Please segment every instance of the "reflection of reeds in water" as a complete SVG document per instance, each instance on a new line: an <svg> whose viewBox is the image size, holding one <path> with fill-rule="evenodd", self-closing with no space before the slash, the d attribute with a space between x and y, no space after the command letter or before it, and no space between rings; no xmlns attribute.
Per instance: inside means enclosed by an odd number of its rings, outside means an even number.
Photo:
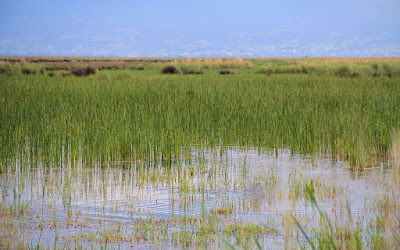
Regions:
<svg viewBox="0 0 400 250"><path fill-rule="evenodd" d="M302 241L298 240L301 247L305 245L313 249L337 249L341 248L348 249L363 249L367 246L376 249L398 249L400 246L400 238L398 233L398 229L400 225L400 219L398 211L396 211L399 204L392 200L386 200L384 207L388 207L388 202L396 208L387 210L379 217L369 219L370 223L364 230L360 224L359 219L355 223L352 213L349 201L346 201L347 219L345 226L340 227L332 223L333 220L329 217L327 212L320 207L314 194L314 190L308 187L305 191L308 198L313 208L316 209L319 220L320 228L317 230L309 230L302 226L297 217L292 214L291 217L294 223L300 231L303 237ZM366 242L364 234L367 230L369 239ZM382 202L378 197L378 203Z"/></svg>
<svg viewBox="0 0 400 250"><path fill-rule="evenodd" d="M391 142L391 156L392 164L395 166L399 166L400 164L400 129L397 130L396 130L392 133Z"/></svg>
<svg viewBox="0 0 400 250"><path fill-rule="evenodd" d="M376 197L373 192L369 193L365 203L357 203L357 213L365 214L354 222L354 232L349 225L343 223L344 194L330 191L351 187L358 180L347 177L342 184L332 182L327 175L315 176L316 169L310 159L305 159L296 154L281 152L280 158L275 158L274 154L268 156L251 149L225 147L223 152L205 149L199 153L196 148L185 149L186 155L178 163L167 166L142 164L136 161L129 162L119 161L113 165L108 162L98 162L92 166L84 165L82 158L70 159L56 165L36 161L34 168L28 157L25 165L11 164L6 166L7 172L0 176L0 188L2 199L0 203L0 229L5 229L9 232L23 232L42 233L40 246L55 245L54 238L58 238L57 246L65 245L72 248L79 245L100 247L107 243L109 247L136 247L165 245L179 247L200 247L209 246L220 248L228 245L246 248L264 246L297 246L296 227L290 216L290 204L297 199L293 214L313 242L317 246L316 240L333 236L336 246L346 245L351 231L362 235L363 244L368 244L373 240L378 241L384 234L385 225L389 230L397 227L396 217L389 214L398 207L398 193L383 193L388 184L391 191L395 187L389 182L384 185L378 183L370 188L383 195ZM307 193L311 191L314 198L322 201L328 212L318 216L309 206L311 196ZM7 239L36 245L38 237L32 236L17 240L18 235L9 235L0 230L0 235ZM347 171L337 164L331 170L336 172ZM17 247L11 244L0 242L1 247ZM355 197L364 190L351 190ZM293 164L301 166L295 171L290 169ZM8 224L4 221L18 221L23 223ZM369 224L380 229L369 229ZM70 235L66 230L76 230ZM279 167L270 162L281 163ZM324 163L320 161L319 166L324 167ZM315 232L321 232L317 238ZM191 158L190 163L184 159ZM333 232L328 224L329 219ZM318 231L322 225L323 231ZM372 230L370 235L366 230ZM54 235L55 230L59 236Z"/></svg>
<svg viewBox="0 0 400 250"><path fill-rule="evenodd" d="M391 153L390 151L391 159L391 165L393 169L393 175L392 175L395 182L400 183L400 129L394 130L391 137Z"/></svg>

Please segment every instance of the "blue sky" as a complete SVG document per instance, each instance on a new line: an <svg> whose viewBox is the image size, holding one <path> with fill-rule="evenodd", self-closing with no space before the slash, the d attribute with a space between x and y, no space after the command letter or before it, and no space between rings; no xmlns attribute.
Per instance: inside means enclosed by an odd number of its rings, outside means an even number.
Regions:
<svg viewBox="0 0 400 250"><path fill-rule="evenodd" d="M0 5L0 55L69 56L169 56L244 56L259 57L350 56L400 56L400 0L338 0L334 1L298 0L269 1L251 0L210 1L180 0L162 1L158 0L136 1L68 0L1 0Z"/></svg>

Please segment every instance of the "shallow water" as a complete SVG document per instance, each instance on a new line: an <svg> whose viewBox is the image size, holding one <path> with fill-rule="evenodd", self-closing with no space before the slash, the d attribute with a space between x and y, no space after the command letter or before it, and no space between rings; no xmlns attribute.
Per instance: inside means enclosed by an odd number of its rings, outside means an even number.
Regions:
<svg viewBox="0 0 400 250"><path fill-rule="evenodd" d="M325 211L335 228L345 227L350 221L346 204L350 204L351 217L366 232L370 223L380 216L379 210L390 200L398 211L399 191L398 184L393 184L392 171L382 166L362 172L353 172L346 168L346 163L326 157L304 157L282 149L278 153L239 148L229 148L222 151L191 148L182 158L169 166L136 162L99 163L89 167L80 161L74 164L65 163L46 165L39 161L9 164L0 178L0 189L2 210L1 225L6 230L12 220L15 233L3 233L2 239L16 239L31 246L38 244L45 247L101 246L112 247L164 248L209 246L224 247L229 245L247 247L255 242L247 235L254 235L264 248L295 247L305 239L291 220L291 216L297 218L311 235L313 227L319 229L321 221L320 214L311 204L305 191L305 186L311 183L320 208ZM364 240L368 243L368 236L363 236Z"/></svg>

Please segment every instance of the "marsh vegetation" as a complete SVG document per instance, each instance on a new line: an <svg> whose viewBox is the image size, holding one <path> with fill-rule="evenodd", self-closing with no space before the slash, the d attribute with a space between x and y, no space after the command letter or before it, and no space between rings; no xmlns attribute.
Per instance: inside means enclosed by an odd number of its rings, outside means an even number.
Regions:
<svg viewBox="0 0 400 250"><path fill-rule="evenodd" d="M211 245L217 247L291 247L334 248L391 248L400 246L400 173L399 169L400 87L400 60L396 58L277 58L273 59L207 58L122 59L94 58L23 58L2 57L0 64L0 205L1 248L56 247L202 247Z"/></svg>

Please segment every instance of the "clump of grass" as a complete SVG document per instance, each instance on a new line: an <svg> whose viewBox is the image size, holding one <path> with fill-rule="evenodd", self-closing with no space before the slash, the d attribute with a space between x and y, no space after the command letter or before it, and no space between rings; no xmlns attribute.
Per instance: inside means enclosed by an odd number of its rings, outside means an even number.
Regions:
<svg viewBox="0 0 400 250"><path fill-rule="evenodd" d="M130 67L131 70L144 70L144 67L140 66L138 67Z"/></svg>
<svg viewBox="0 0 400 250"><path fill-rule="evenodd" d="M344 245L348 248L353 249L363 249L362 235L360 234L360 230L357 228L353 228L353 223L350 211L349 203L347 205L348 219L351 225L351 228L346 228L347 234L350 234L351 242L347 241L341 242L342 240L339 236L336 228L334 228L326 211L322 210L319 206L315 197L314 191L311 187L307 187L306 190L307 195L312 205L312 207L316 209L320 218L320 227L319 231L314 232L314 237L308 234L305 229L300 223L295 216L292 215L292 218L295 224L300 231L307 243L310 245L311 249L338 249L338 246Z"/></svg>
<svg viewBox="0 0 400 250"><path fill-rule="evenodd" d="M188 75L188 74L192 74L199 75L204 73L205 72L201 69L192 69L184 67L182 68L181 69L183 74Z"/></svg>
<svg viewBox="0 0 400 250"><path fill-rule="evenodd" d="M21 61L23 62L13 63L0 63L0 74L5 74L9 76L16 75L35 75L39 72L38 68L25 62L26 61Z"/></svg>
<svg viewBox="0 0 400 250"><path fill-rule="evenodd" d="M261 73L263 73L267 75L268 76L272 75L273 71L273 70L269 68L264 71L261 71Z"/></svg>
<svg viewBox="0 0 400 250"><path fill-rule="evenodd" d="M346 65L343 65L337 69L335 73L336 76L343 77L358 77L359 75L358 73L354 72L350 66Z"/></svg>
<svg viewBox="0 0 400 250"><path fill-rule="evenodd" d="M257 69L257 73L262 74L270 75L273 74L306 74L310 73L311 70L312 69L305 65L289 64L284 64L266 63L268 64L262 66L258 71Z"/></svg>
<svg viewBox="0 0 400 250"><path fill-rule="evenodd" d="M252 69L253 67L251 62L242 58L186 58L182 63L187 66L195 66L200 67L206 69Z"/></svg>
<svg viewBox="0 0 400 250"><path fill-rule="evenodd" d="M186 95L192 97L195 95L195 92L191 90L190 90L186 92Z"/></svg>
<svg viewBox="0 0 400 250"><path fill-rule="evenodd" d="M36 73L36 71L28 68L23 68L22 70L21 68L21 73L27 75L32 75L30 74L35 75Z"/></svg>
<svg viewBox="0 0 400 250"><path fill-rule="evenodd" d="M71 74L79 77L83 77L91 75L96 73L97 69L95 67L91 66L85 66L87 67L74 68L70 70L70 72Z"/></svg>
<svg viewBox="0 0 400 250"><path fill-rule="evenodd" d="M120 69L116 66L101 66L97 69L102 70L115 70Z"/></svg>
<svg viewBox="0 0 400 250"><path fill-rule="evenodd" d="M168 65L164 66L164 67L161 72L163 74L180 74L180 72L178 68L173 65Z"/></svg>
<svg viewBox="0 0 400 250"><path fill-rule="evenodd" d="M4 74L9 76L13 75L14 69L14 67L9 63L5 63L1 62L0 65L0 74Z"/></svg>
<svg viewBox="0 0 400 250"><path fill-rule="evenodd" d="M371 67L375 72L378 72L379 70L379 66L376 62L372 64Z"/></svg>
<svg viewBox="0 0 400 250"><path fill-rule="evenodd" d="M54 65L50 65L45 67L44 66L43 70L48 71L54 71L65 70L69 70L69 67L67 66L60 66Z"/></svg>
<svg viewBox="0 0 400 250"><path fill-rule="evenodd" d="M392 77L394 74L393 69L388 63L384 63L383 65L383 69L385 73L386 76L388 77Z"/></svg>
<svg viewBox="0 0 400 250"><path fill-rule="evenodd" d="M400 64L398 63L398 59L394 58L320 58L309 58L305 59L295 58L275 58L277 59L261 60L254 60L253 64L256 69L256 73L271 75L272 74L308 74L324 76L333 76L354 78L361 77L377 77L382 76L395 77L400 75Z"/></svg>
<svg viewBox="0 0 400 250"><path fill-rule="evenodd" d="M379 77L380 76L379 72L373 72L372 75L372 77Z"/></svg>
<svg viewBox="0 0 400 250"><path fill-rule="evenodd" d="M234 72L227 70L223 70L219 71L219 74L222 75L233 75L234 73Z"/></svg>

